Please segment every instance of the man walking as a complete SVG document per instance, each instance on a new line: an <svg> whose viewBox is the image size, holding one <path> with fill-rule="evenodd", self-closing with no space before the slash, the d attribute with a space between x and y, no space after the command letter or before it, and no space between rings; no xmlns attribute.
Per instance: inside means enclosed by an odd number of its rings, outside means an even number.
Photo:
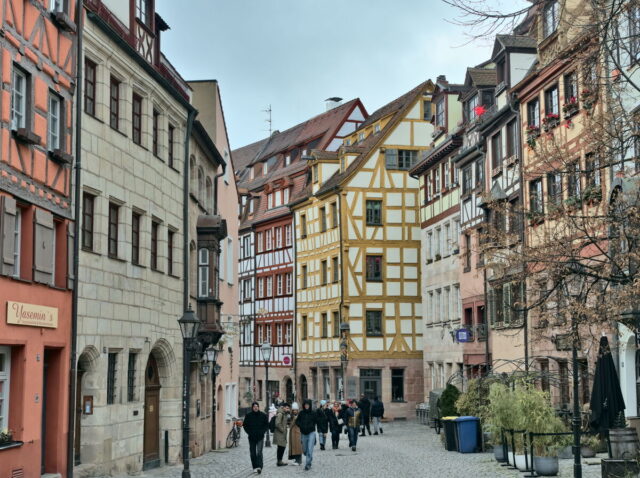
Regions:
<svg viewBox="0 0 640 478"><path fill-rule="evenodd" d="M275 419L275 429L273 435L273 442L277 447L277 466L286 466L288 463L282 461L287 443L287 426L290 409L289 404L285 403L277 411Z"/></svg>
<svg viewBox="0 0 640 478"><path fill-rule="evenodd" d="M361 436L365 436L365 427L367 430L370 436L371 435L370 424L369 426L370 416L370 411L371 403L365 394L361 394L361 399L358 405L361 411L362 428L362 432Z"/></svg>
<svg viewBox="0 0 640 478"><path fill-rule="evenodd" d="M253 470L260 474L263 467L263 450L264 436L268 429L268 420L267 415L259 410L259 404L256 402L252 402L252 411L247 414L244 419L243 426L248 436L250 450L250 454Z"/></svg>
<svg viewBox="0 0 640 478"><path fill-rule="evenodd" d="M311 406L312 405L310 400L304 400L303 404L303 408L300 412L296 421L296 426L299 427L301 434L303 452L306 458L305 470L311 470L313 450L315 444L315 434L317 426L317 415L312 411Z"/></svg>
<svg viewBox="0 0 640 478"><path fill-rule="evenodd" d="M326 436L329 426L328 418L326 412L326 401L321 399L320 403L320 407L316 410L316 414L317 428L320 446L320 450L325 450Z"/></svg>
<svg viewBox="0 0 640 478"><path fill-rule="evenodd" d="M359 409L355 400L351 400L349 405L351 406L345 411L345 418L347 422L347 426L349 441L349 445L354 453L355 453L359 432L361 413L360 409Z"/></svg>
<svg viewBox="0 0 640 478"><path fill-rule="evenodd" d="M374 435L378 435L378 430L381 435L383 432L381 425L381 420L384 415L384 405L377 395L375 396L371 406L371 416L373 424L374 430Z"/></svg>

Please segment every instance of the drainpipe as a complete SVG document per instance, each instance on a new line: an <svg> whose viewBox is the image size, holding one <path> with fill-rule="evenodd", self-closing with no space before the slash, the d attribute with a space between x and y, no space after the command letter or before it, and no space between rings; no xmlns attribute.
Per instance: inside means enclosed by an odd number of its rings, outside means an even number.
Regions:
<svg viewBox="0 0 640 478"><path fill-rule="evenodd" d="M297 344L297 253L296 248L295 233L297 225L296 224L296 218L295 211L293 211L292 226L292 239L293 257L292 284L294 307L293 321L292 325L293 331L293 388L294 400L297 399Z"/></svg>
<svg viewBox="0 0 640 478"><path fill-rule="evenodd" d="M214 215L218 215L218 179L225 175L226 169L226 162L222 164L222 172L218 174L214 177L214 212L213 210Z"/></svg>
<svg viewBox="0 0 640 478"><path fill-rule="evenodd" d="M184 143L183 190L183 305L182 310L186 311L189 304L189 209L190 175L190 138L192 133L193 125L195 118L198 113L193 107L190 107L188 113Z"/></svg>
<svg viewBox="0 0 640 478"><path fill-rule="evenodd" d="M340 190L338 193L338 212L340 220L338 221L339 231L339 254L340 276L340 303L339 307L340 319L341 324L347 321L343 318L344 298L344 278L343 245L342 222L342 195ZM342 372L342 400L346 400L347 395L346 376L346 364L343 366L342 355L342 351L340 356ZM347 343L347 359L348 357L348 342L349 338L347 333L346 339ZM342 337L343 332L341 328L340 333Z"/></svg>
<svg viewBox="0 0 640 478"><path fill-rule="evenodd" d="M70 363L68 415L67 469L67 478L73 478L75 456L75 429L77 373L77 338L78 304L79 260L80 229L81 173L81 159L82 145L81 141L82 121L82 66L83 28L83 5L82 0L75 1L77 30L76 37L76 105L75 144L75 179L73 184L74 190L74 222L73 229L74 233L73 254L73 274L74 280L72 292Z"/></svg>

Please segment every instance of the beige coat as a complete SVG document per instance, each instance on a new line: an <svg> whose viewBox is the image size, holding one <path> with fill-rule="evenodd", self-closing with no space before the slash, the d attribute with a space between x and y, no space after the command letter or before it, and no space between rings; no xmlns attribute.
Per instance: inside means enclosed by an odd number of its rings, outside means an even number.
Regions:
<svg viewBox="0 0 640 478"><path fill-rule="evenodd" d="M287 427L288 415L281 407L277 412L275 420L275 430L273 434L273 443L278 446L286 447L287 443Z"/></svg>
<svg viewBox="0 0 640 478"><path fill-rule="evenodd" d="M303 454L300 428L294 425L298 416L298 414L292 418L290 425L289 434L289 457Z"/></svg>

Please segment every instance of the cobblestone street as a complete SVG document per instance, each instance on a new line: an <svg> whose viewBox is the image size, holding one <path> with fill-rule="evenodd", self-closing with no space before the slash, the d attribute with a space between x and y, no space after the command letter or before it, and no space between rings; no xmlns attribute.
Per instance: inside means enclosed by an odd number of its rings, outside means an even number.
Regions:
<svg viewBox="0 0 640 478"><path fill-rule="evenodd" d="M491 453L473 454L463 454L445 451L438 436L432 429L414 422L385 424L383 436L360 437L356 453L348 449L346 436L341 436L340 449L321 451L316 443L312 469L306 473L303 466L276 467L276 447L264 450L265 461L262 476L274 478L297 476L301 475L333 478L344 477L396 478L429 477L445 478L470 477L476 478L521 477L525 474L498 466ZM241 445L237 448L212 452L191 461L192 478L242 478L255 475L251 469L247 439L243 432ZM141 476L148 478L180 478L182 469L181 465L147 472ZM585 478L600 477L599 465L584 465L583 474ZM561 460L561 477L572 477L572 460Z"/></svg>

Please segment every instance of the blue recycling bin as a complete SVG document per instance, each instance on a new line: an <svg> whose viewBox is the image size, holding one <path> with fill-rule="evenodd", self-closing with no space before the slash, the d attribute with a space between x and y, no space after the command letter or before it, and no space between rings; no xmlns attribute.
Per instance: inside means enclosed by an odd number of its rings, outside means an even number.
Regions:
<svg viewBox="0 0 640 478"><path fill-rule="evenodd" d="M457 432L456 434L458 442L458 451L462 453L473 453L477 451L478 447L479 425L480 421L478 417L466 416L455 418Z"/></svg>

